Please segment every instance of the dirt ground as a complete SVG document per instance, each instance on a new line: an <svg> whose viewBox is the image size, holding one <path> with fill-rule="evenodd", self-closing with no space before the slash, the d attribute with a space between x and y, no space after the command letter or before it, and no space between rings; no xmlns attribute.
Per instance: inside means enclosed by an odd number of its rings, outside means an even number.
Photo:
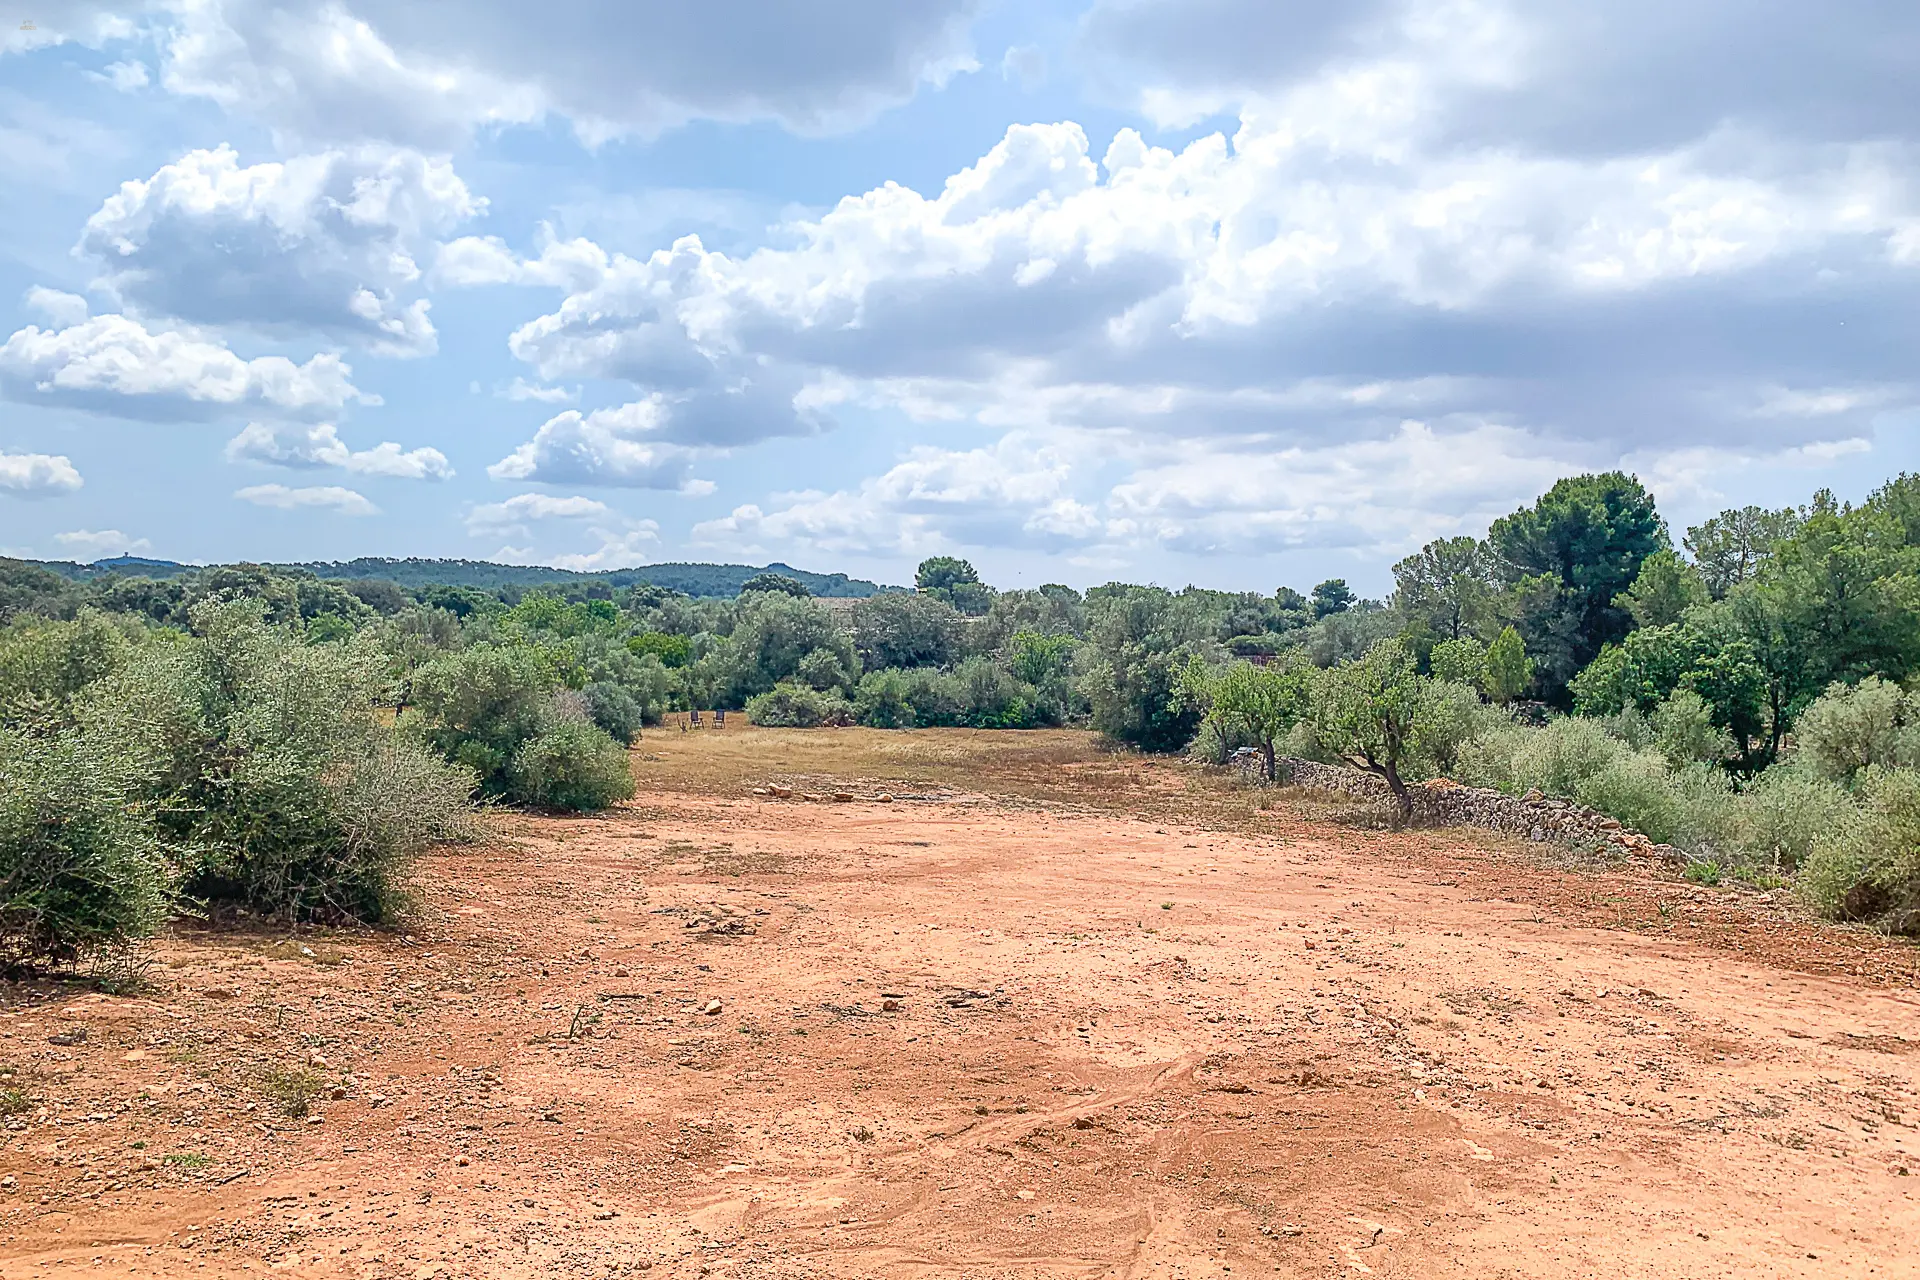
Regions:
<svg viewBox="0 0 1920 1280"><path fill-rule="evenodd" d="M499 816L487 843L436 853L424 868L419 915L405 934L176 928L144 994L115 998L77 986L0 987L0 1176L0 1274L348 1277L697 1276L1218 1277L1914 1276L1920 1037L1912 947L1810 921L1787 898L1542 861L1540 851L1476 833L1367 831L1305 797L1246 790L1179 764L1099 755L1081 735L728 730L650 734L636 753L640 800L599 819Z"/></svg>

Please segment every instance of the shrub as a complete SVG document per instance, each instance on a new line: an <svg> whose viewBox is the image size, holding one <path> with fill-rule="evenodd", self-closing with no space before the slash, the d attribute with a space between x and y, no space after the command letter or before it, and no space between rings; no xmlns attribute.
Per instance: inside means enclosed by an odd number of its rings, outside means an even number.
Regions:
<svg viewBox="0 0 1920 1280"><path fill-rule="evenodd" d="M1442 641L1434 646L1429 657L1429 667L1434 678L1479 689L1486 688L1488 673L1487 650L1479 641L1469 636L1464 636L1457 639Z"/></svg>
<svg viewBox="0 0 1920 1280"><path fill-rule="evenodd" d="M861 679L853 701L853 714L858 723L874 728L897 729L916 727L914 707L909 699L911 686L906 674L896 668L869 672Z"/></svg>
<svg viewBox="0 0 1920 1280"><path fill-rule="evenodd" d="M692 642L687 636L651 631L628 638L624 646L637 657L655 656L667 669L683 667L692 660Z"/></svg>
<svg viewBox="0 0 1920 1280"><path fill-rule="evenodd" d="M1608 734L1599 722L1583 718L1562 716L1535 730L1524 730L1511 762L1512 775L1506 789L1517 793L1536 788L1547 794L1563 797L1577 797L1581 785L1628 750Z"/></svg>
<svg viewBox="0 0 1920 1280"><path fill-rule="evenodd" d="M1835 683L1801 713L1795 725L1795 737L1808 762L1824 776L1844 782L1869 765L1887 766L1915 763L1916 748L1920 748L1920 731L1911 723L1920 717L1912 700L1896 686L1877 677L1869 677L1853 687Z"/></svg>
<svg viewBox="0 0 1920 1280"><path fill-rule="evenodd" d="M293 628L265 625L258 602L203 603L192 612L195 634L172 644L148 644L123 670L89 688L82 714L89 732L111 737L140 769L161 830L182 853L182 890L190 896L296 918L390 919L402 903L401 888L412 859L432 841L466 834L473 776L430 757L415 742L397 737L374 705L384 677L381 657L363 645L305 646Z"/></svg>
<svg viewBox="0 0 1920 1280"><path fill-rule="evenodd" d="M517 748L508 770L508 794L510 799L550 808L577 811L598 811L634 795L635 787L627 751L584 717L554 716L548 726Z"/></svg>
<svg viewBox="0 0 1920 1280"><path fill-rule="evenodd" d="M1840 786L1799 763L1772 766L1757 777L1738 797L1732 810L1732 841L1749 857L1777 871L1796 869L1808 858L1816 844L1848 829L1856 820L1859 813L1850 795Z"/></svg>
<svg viewBox="0 0 1920 1280"><path fill-rule="evenodd" d="M54 622L35 620L17 622L0 633L0 718L29 719L62 714L78 691L118 669L126 662L134 647L124 628L99 612L84 609L72 621Z"/></svg>
<svg viewBox="0 0 1920 1280"><path fill-rule="evenodd" d="M487 792L504 795L508 788L507 770L520 746L541 730L552 683L530 650L518 647L479 646L439 658L414 673L411 694L419 712L418 730L422 738L448 759L473 769Z"/></svg>
<svg viewBox="0 0 1920 1280"><path fill-rule="evenodd" d="M1731 736L1714 722L1713 710L1703 698L1691 690L1679 689L1654 707L1650 719L1656 746L1669 763L1678 768L1691 763L1713 763L1733 756L1735 748Z"/></svg>
<svg viewBox="0 0 1920 1280"><path fill-rule="evenodd" d="M155 831L136 801L139 779L125 754L108 738L69 729L46 736L0 729L0 962L10 968L27 963L67 963L108 953L156 930L166 910L165 874Z"/></svg>
<svg viewBox="0 0 1920 1280"><path fill-rule="evenodd" d="M749 721L754 724L769 727L811 728L850 723L852 719L852 707L837 693L823 692L801 684L784 683L749 700L746 710Z"/></svg>
<svg viewBox="0 0 1920 1280"><path fill-rule="evenodd" d="M1920 770L1869 765L1856 778L1856 794L1863 804L1856 820L1817 839L1800 876L1801 891L1823 912L1835 918L1853 920L1882 919L1893 931L1906 934L1920 933Z"/></svg>
<svg viewBox="0 0 1920 1280"><path fill-rule="evenodd" d="M586 705L586 711L593 724L621 745L629 745L640 736L644 715L641 705L622 685L608 681L592 683L582 691Z"/></svg>

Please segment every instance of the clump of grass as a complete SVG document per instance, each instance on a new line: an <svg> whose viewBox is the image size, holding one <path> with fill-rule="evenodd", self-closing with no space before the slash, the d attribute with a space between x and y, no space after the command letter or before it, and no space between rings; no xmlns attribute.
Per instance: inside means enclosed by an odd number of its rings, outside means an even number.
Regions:
<svg viewBox="0 0 1920 1280"><path fill-rule="evenodd" d="M16 1087L0 1087L0 1116L12 1116L23 1114L29 1106L28 1098L24 1090Z"/></svg>
<svg viewBox="0 0 1920 1280"><path fill-rule="evenodd" d="M280 1114L292 1118L303 1118L309 1114L312 1101L324 1090L324 1083L316 1073L305 1068L275 1068L262 1071L258 1081L259 1087Z"/></svg>
<svg viewBox="0 0 1920 1280"><path fill-rule="evenodd" d="M162 1163L182 1169L194 1170L203 1169L210 1166L212 1162L211 1157L202 1152L190 1151L167 1153L162 1158Z"/></svg>

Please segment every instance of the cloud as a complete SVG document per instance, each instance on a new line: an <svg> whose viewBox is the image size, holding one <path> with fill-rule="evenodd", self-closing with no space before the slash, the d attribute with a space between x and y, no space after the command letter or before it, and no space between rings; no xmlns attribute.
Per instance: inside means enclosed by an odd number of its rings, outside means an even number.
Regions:
<svg viewBox="0 0 1920 1280"><path fill-rule="evenodd" d="M33 453L19 454L0 452L0 493L18 497L35 498L70 494L83 486L82 477L66 456Z"/></svg>
<svg viewBox="0 0 1920 1280"><path fill-rule="evenodd" d="M602 502L581 495L559 496L528 492L494 503L475 507L467 517L468 533L477 537L538 540L545 526L556 524L577 527L597 544L586 552L538 552L528 546L501 545L494 557L512 563L540 563L562 568L585 570L636 565L658 541L658 523L649 519L634 520L617 513Z"/></svg>
<svg viewBox="0 0 1920 1280"><path fill-rule="evenodd" d="M772 121L808 134L849 128L974 64L966 34L977 0L726 0L718 5L690 6L679 0L561 0L535 12L497 0L464 0L427 9L397 0L228 0L180 4L166 28L163 81L173 92L209 97L231 111L264 118L285 135L326 140L388 140L437 149L455 147L476 127L564 118L589 143L624 134L649 136L694 119Z"/></svg>
<svg viewBox="0 0 1920 1280"><path fill-rule="evenodd" d="M696 451L658 438L671 416L671 407L659 398L583 413L567 410L545 421L532 439L487 469L494 479L533 481L559 485L580 484L656 489L685 489L691 482L691 470Z"/></svg>
<svg viewBox="0 0 1920 1280"><path fill-rule="evenodd" d="M54 541L75 559L83 563L121 555L130 555L149 551L153 548L149 539L132 537L116 529L94 531L81 529L54 535Z"/></svg>
<svg viewBox="0 0 1920 1280"><path fill-rule="evenodd" d="M353 452L339 439L334 424L303 425L249 423L227 443L226 452L229 461L248 461L294 469L341 468L354 473L405 479L443 481L455 475L445 455L431 446L405 450L394 442L384 442L368 450Z"/></svg>
<svg viewBox="0 0 1920 1280"><path fill-rule="evenodd" d="M505 389L494 394L515 402L533 401L544 403L568 403L578 399L580 389L532 384L517 376Z"/></svg>
<svg viewBox="0 0 1920 1280"><path fill-rule="evenodd" d="M301 365L276 355L243 360L219 342L184 331L150 331L139 320L109 313L64 328L44 330L30 325L12 334L0 348L0 392L18 401L57 404L110 415L161 420L200 420L211 410L272 410L289 417L332 416L350 402L379 403L352 386L350 367L333 354L316 355Z"/></svg>
<svg viewBox="0 0 1920 1280"><path fill-rule="evenodd" d="M337 486L324 486L293 488L276 483L245 487L234 492L234 497L256 505L284 510L318 509L355 517L376 515L380 511L370 500L354 490Z"/></svg>
<svg viewBox="0 0 1920 1280"><path fill-rule="evenodd" d="M65 328L85 323L91 307L83 296L34 285L25 292L24 301L29 308L41 314L56 328Z"/></svg>
<svg viewBox="0 0 1920 1280"><path fill-rule="evenodd" d="M1047 60L1043 51L1032 45L1018 45L1007 47L1000 65L1002 79L1017 80L1022 88L1030 92L1043 86L1047 78Z"/></svg>
<svg viewBox="0 0 1920 1280"><path fill-rule="evenodd" d="M580 495L565 497L530 492L517 495L501 502L477 506L469 513L466 524L470 533L496 536L517 532L524 533L529 522L562 519L576 520L598 517L611 517L612 513L605 503Z"/></svg>
<svg viewBox="0 0 1920 1280"><path fill-rule="evenodd" d="M1085 469L1092 455L1091 441L1080 441L1080 450L1061 444L1042 446L1014 434L991 448L952 451L920 445L896 466L848 491L792 493L775 511L744 503L726 516L694 525L692 542L758 553L772 547L802 546L834 553L912 557L958 547L1030 547L1053 550L1099 538L1105 526L1093 510L1070 495L1077 470Z"/></svg>
<svg viewBox="0 0 1920 1280"><path fill-rule="evenodd" d="M148 179L128 181L88 220L78 248L102 263L101 283L134 312L281 336L317 335L355 343L383 356L420 356L437 349L425 298L406 299L423 277L415 258L435 245L434 237L485 211L485 201L472 194L447 161L400 149L365 147L243 167L231 147L189 152Z"/></svg>
<svg viewBox="0 0 1920 1280"><path fill-rule="evenodd" d="M1729 126L1801 141L1913 135L1920 113L1909 89L1920 66L1920 11L1879 0L1838 0L1823 6L1702 0L1680 5L1640 0L1595 6L1572 0L1316 0L1278 5L1261 0L1097 0L1081 21L1081 48L1099 79L1165 123L1192 122L1221 111L1298 109L1303 99L1341 96L1404 132L1445 144L1588 155L1622 155L1664 149Z"/></svg>

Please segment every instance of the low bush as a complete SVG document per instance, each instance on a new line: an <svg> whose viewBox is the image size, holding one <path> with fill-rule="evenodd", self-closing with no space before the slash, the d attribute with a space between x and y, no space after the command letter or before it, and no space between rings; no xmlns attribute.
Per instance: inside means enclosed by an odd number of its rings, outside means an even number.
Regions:
<svg viewBox="0 0 1920 1280"><path fill-rule="evenodd" d="M818 690L806 685L788 682L776 685L773 689L748 700L745 711L750 723L767 727L810 728L852 723L852 705L837 693Z"/></svg>
<svg viewBox="0 0 1920 1280"><path fill-rule="evenodd" d="M1858 819L1858 807L1844 788L1797 762L1770 767L1741 792L1731 812L1732 842L1752 861L1774 873L1791 872L1802 865L1820 841L1843 836Z"/></svg>
<svg viewBox="0 0 1920 1280"><path fill-rule="evenodd" d="M1817 838L1800 874L1800 890L1825 914L1842 920L1879 921L1896 934L1920 934L1920 769L1868 765L1855 780L1860 807L1855 819Z"/></svg>
<svg viewBox="0 0 1920 1280"><path fill-rule="evenodd" d="M191 898L293 918L389 920L401 909L410 862L432 842L468 834L473 774L435 759L414 741L396 735L375 704L385 676L380 655L358 644L305 645L293 628L266 625L257 602L204 603L193 611L194 635L145 646L124 668L87 689L83 718L87 732L115 742L139 772L156 822L178 855L182 892Z"/></svg>
<svg viewBox="0 0 1920 1280"><path fill-rule="evenodd" d="M585 812L602 810L621 800L629 799L636 791L628 751L585 718L554 717L545 729L523 743L515 752L508 771L509 799L544 807Z"/></svg>
<svg viewBox="0 0 1920 1280"><path fill-rule="evenodd" d="M141 780L111 739L68 729L51 735L0 729L0 963L9 969L28 964L67 964L100 957L152 933L164 918L167 902L165 870L155 830L137 799Z"/></svg>
<svg viewBox="0 0 1920 1280"><path fill-rule="evenodd" d="M593 723L615 741L628 746L640 736L644 717L643 707L624 686L608 681L589 684L583 691L587 714Z"/></svg>
<svg viewBox="0 0 1920 1280"><path fill-rule="evenodd" d="M1920 697L1905 695L1899 687L1877 677L1870 677L1851 687L1837 683L1804 709L1795 724L1795 735L1804 760L1828 778L1844 782L1866 767L1920 763Z"/></svg>

